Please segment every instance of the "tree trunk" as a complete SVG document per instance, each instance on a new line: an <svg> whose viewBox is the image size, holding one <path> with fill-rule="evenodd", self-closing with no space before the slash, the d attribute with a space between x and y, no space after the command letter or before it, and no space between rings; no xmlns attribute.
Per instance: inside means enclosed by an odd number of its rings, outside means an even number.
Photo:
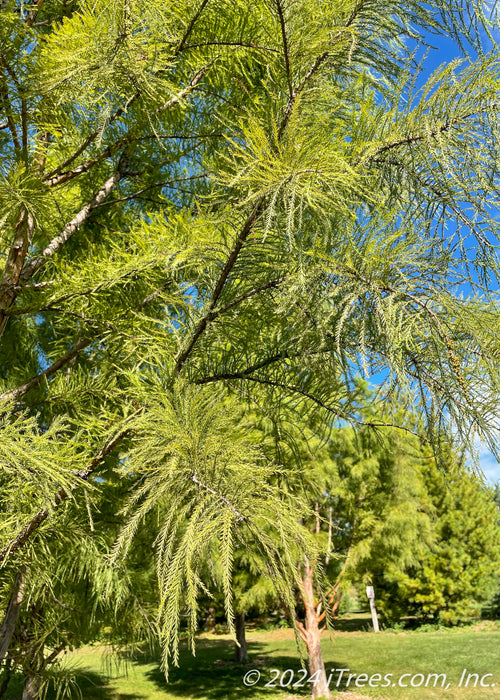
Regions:
<svg viewBox="0 0 500 700"><path fill-rule="evenodd" d="M40 695L41 683L41 678L38 676L27 676L25 681L23 693L22 700L39 700Z"/></svg>
<svg viewBox="0 0 500 700"><path fill-rule="evenodd" d="M328 685L321 647L320 616L316 608L313 583L313 570L306 558L305 560L303 581L302 579L303 597L306 612L303 638L306 643L308 652L310 676L316 681L312 684L312 698L332 698Z"/></svg>
<svg viewBox="0 0 500 700"><path fill-rule="evenodd" d="M27 569L26 566L22 566L16 575L13 589L0 631L0 665L7 657L7 655L18 620L21 606L23 600Z"/></svg>
<svg viewBox="0 0 500 700"><path fill-rule="evenodd" d="M41 697L42 683L42 674L45 668L54 662L60 653L66 647L67 643L66 640L57 647L45 658L42 649L37 652L32 651L30 655L30 665L24 668L25 680L22 700L37 700Z"/></svg>
<svg viewBox="0 0 500 700"><path fill-rule="evenodd" d="M15 233L5 266L3 273L0 279L0 339L2 335L9 317L6 312L16 299L17 293L16 285L18 284L20 276L33 234L34 228L34 221L32 216L25 210L22 211L16 226Z"/></svg>
<svg viewBox="0 0 500 700"><path fill-rule="evenodd" d="M235 650L235 660L238 662L247 662L250 660L248 655L245 632L245 613L235 613L235 624L237 644Z"/></svg>

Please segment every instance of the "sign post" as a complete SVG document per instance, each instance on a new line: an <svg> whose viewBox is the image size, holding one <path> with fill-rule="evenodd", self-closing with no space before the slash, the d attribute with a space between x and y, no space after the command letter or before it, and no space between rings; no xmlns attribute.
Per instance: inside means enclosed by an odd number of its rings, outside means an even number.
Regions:
<svg viewBox="0 0 500 700"><path fill-rule="evenodd" d="M366 586L366 593L369 600L373 626L375 632L379 632L379 625L378 620L377 613L374 600L375 596L373 586Z"/></svg>

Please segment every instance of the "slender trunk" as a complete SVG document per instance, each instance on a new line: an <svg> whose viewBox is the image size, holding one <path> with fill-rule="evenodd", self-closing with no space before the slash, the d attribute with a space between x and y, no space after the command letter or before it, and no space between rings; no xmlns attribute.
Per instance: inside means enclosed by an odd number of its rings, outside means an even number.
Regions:
<svg viewBox="0 0 500 700"><path fill-rule="evenodd" d="M22 700L39 700L41 687L41 677L34 675L30 676L27 676L25 682L23 691Z"/></svg>
<svg viewBox="0 0 500 700"><path fill-rule="evenodd" d="M37 700L41 697L42 683L42 677L40 675L47 666L55 661L57 657L66 646L66 642L64 642L52 651L50 655L44 658L42 651L35 655L34 662L25 674L25 681L22 700Z"/></svg>
<svg viewBox="0 0 500 700"><path fill-rule="evenodd" d="M46 665L52 663L64 647L65 643L54 649L46 659L44 655L44 644L35 638L31 639L31 646L29 632L21 624L21 630L26 644L25 651L25 661L23 664L24 677L25 679L22 700L39 700L42 695L43 680L42 675ZM34 605L29 608L30 618L31 621L40 622L44 616L44 608Z"/></svg>
<svg viewBox="0 0 500 700"><path fill-rule="evenodd" d="M215 614L215 608L211 607L208 610L208 614L205 623L206 630L212 634L215 630L216 621Z"/></svg>
<svg viewBox="0 0 500 700"><path fill-rule="evenodd" d="M328 565L329 563L331 551L332 543L332 539L333 517L333 509L330 505L329 510L328 536L327 552L325 560L325 564Z"/></svg>
<svg viewBox="0 0 500 700"><path fill-rule="evenodd" d="M303 599L305 606L305 624L303 628L303 637L307 646L309 661L309 667L310 675L315 681L312 685L312 698L332 698L328 685L327 679L321 647L321 637L320 622L321 616L317 609L315 599L313 581L313 569L310 565L308 560L305 558L304 569L304 573L302 581Z"/></svg>
<svg viewBox="0 0 500 700"><path fill-rule="evenodd" d="M237 644L235 650L235 660L238 662L247 662L250 660L248 655L245 632L245 613L235 613L235 623Z"/></svg>
<svg viewBox="0 0 500 700"><path fill-rule="evenodd" d="M27 569L23 564L16 575L13 589L0 631L0 665L6 658L19 617L21 605L23 600Z"/></svg>
<svg viewBox="0 0 500 700"><path fill-rule="evenodd" d="M17 293L16 287L18 283L26 256L31 242L34 230L34 221L32 216L24 209L17 223L13 240L0 281L0 339L8 319L6 312L16 299Z"/></svg>

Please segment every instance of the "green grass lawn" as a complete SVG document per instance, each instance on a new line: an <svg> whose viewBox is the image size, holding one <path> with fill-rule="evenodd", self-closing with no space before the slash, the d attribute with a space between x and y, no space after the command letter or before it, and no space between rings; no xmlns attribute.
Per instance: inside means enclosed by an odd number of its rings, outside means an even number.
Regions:
<svg viewBox="0 0 500 700"><path fill-rule="evenodd" d="M428 698L467 699L475 700L500 698L500 627L485 623L475 628L426 632L378 633L355 631L325 635L323 642L326 670L344 668L358 674L392 674L390 687L385 688L355 687L353 679L347 689L341 685L338 689L354 693L343 697L399 698L420 700ZM252 662L243 668L232 661L233 643L226 637L206 635L198 641L196 659L183 648L180 668L172 670L169 685L165 681L156 663L149 660L136 661L125 670L110 672L103 662L106 656L102 647L88 647L67 655L66 662L79 667L79 682L84 700L174 700L181 698L196 700L233 700L244 698L251 700L309 696L307 688L297 689L264 686L272 677L271 669L294 669L296 681L300 667L299 656L291 630L277 630L270 632L249 632L248 639ZM417 674L445 673L450 688L432 687L433 680L428 687L398 687L398 678L405 673ZM483 682L490 684L496 683L496 687L485 688L475 687L456 687L464 669L481 677L490 673L494 675ZM244 672L254 668L261 672L261 681L253 688L245 687L242 680ZM331 684L334 690L338 673ZM420 684L421 678L417 677L414 682ZM410 679L406 678L401 682L408 683Z"/></svg>

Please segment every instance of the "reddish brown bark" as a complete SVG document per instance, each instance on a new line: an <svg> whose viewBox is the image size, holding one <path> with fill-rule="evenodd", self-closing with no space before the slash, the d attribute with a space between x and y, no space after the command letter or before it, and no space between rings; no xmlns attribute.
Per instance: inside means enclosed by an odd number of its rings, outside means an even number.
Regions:
<svg viewBox="0 0 500 700"><path fill-rule="evenodd" d="M21 273L33 234L34 228L34 221L31 215L25 209L21 214L16 227L14 236L5 267L0 282L0 338L3 333L8 319L8 317L5 313L14 302L17 295L17 287Z"/></svg>
<svg viewBox="0 0 500 700"><path fill-rule="evenodd" d="M0 631L0 664L7 658L8 650L10 646L15 629L17 624L24 595L24 590L26 579L27 570L26 566L22 566L18 572L15 578L13 589Z"/></svg>
<svg viewBox="0 0 500 700"><path fill-rule="evenodd" d="M299 624L300 633L307 646L309 662L309 672L314 681L312 685L312 698L332 698L328 685L321 647L321 624L323 617L321 613L321 604L316 603L314 590L313 569L306 557L304 563L304 572L302 578L302 595L305 608L305 624Z"/></svg>

